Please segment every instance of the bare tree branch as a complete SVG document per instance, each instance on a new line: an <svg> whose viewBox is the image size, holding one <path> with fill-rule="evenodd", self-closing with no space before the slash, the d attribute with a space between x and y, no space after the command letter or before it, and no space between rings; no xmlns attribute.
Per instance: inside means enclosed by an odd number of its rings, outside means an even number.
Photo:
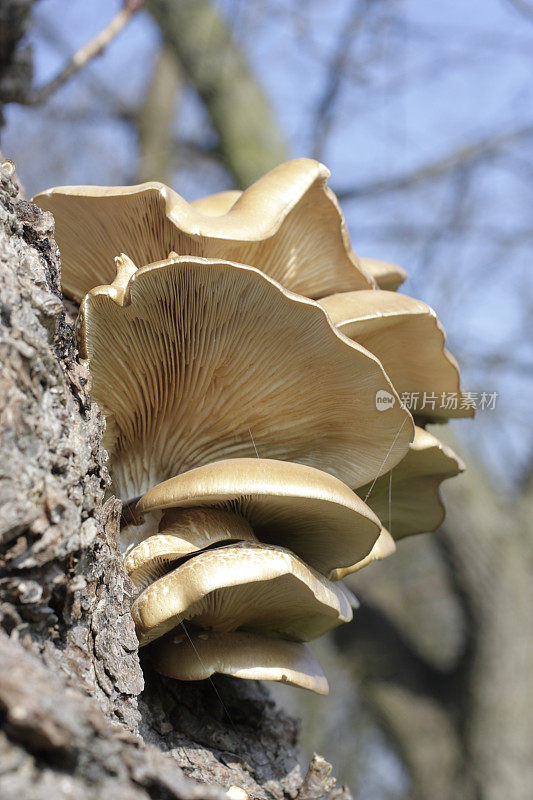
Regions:
<svg viewBox="0 0 533 800"><path fill-rule="evenodd" d="M522 15L529 18L533 20L533 6L525 0L507 0L508 5L509 4L517 11Z"/></svg>
<svg viewBox="0 0 533 800"><path fill-rule="evenodd" d="M482 139L461 148L445 156L427 164L413 171L397 177L363 184L358 187L338 189L336 193L340 201L352 200L361 197L366 197L405 190L424 183L449 175L449 173L466 166L472 166L480 162L496 157L508 146L518 144L533 137L533 125L526 125L511 131Z"/></svg>
<svg viewBox="0 0 533 800"><path fill-rule="evenodd" d="M172 166L172 146L173 138L172 125L176 108L176 100L182 83L179 64L174 54L164 44L158 55L151 80L144 101L137 115L137 126L139 141L139 156L138 181L158 180L164 183L169 183Z"/></svg>
<svg viewBox="0 0 533 800"><path fill-rule="evenodd" d="M315 158L320 158L333 121L333 115L337 98L341 88L345 71L349 62L350 50L354 38L360 26L369 6L368 0L355 0L342 27L336 48L327 70L324 89L319 100L315 114L313 153Z"/></svg>
<svg viewBox="0 0 533 800"><path fill-rule="evenodd" d="M209 115L219 138L221 152L238 185L244 187L256 180L259 176L287 158L287 151L283 136L271 110L267 97L252 74L245 58L235 43L227 23L210 0L146 0L146 7L156 20L168 45L176 54L187 78L198 93Z"/></svg>
<svg viewBox="0 0 533 800"><path fill-rule="evenodd" d="M27 105L40 105L44 103L75 74L94 58L100 55L111 42L124 28L133 16L142 6L142 0L125 0L122 8L102 30L88 42L76 51L65 66L50 82L39 88L30 91L24 96L17 98L18 102Z"/></svg>

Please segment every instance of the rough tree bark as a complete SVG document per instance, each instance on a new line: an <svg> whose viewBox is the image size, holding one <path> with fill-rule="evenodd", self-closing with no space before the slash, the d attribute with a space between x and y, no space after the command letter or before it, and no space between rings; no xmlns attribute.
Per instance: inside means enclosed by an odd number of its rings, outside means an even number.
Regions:
<svg viewBox="0 0 533 800"><path fill-rule="evenodd" d="M324 797L349 797L347 790L335 789L328 765L316 758L303 782L296 754L297 723L273 706L263 685L228 678L194 684L180 684L152 674L149 663L140 664L129 607L131 587L123 571L116 545L120 503L107 495L106 453L99 447L104 420L90 398L90 374L77 362L73 328L61 299L59 254L53 239L53 218L19 197L12 182L13 164L4 160L1 169L0 206L0 508L0 795L3 800L112 797L116 800L195 798L223 800L223 787L238 784L256 798L315 800Z"/></svg>

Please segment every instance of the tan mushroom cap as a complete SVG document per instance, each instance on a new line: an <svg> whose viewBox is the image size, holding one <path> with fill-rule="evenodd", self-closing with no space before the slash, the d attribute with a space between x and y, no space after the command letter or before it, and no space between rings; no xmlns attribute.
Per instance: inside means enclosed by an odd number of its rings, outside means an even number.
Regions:
<svg viewBox="0 0 533 800"><path fill-rule="evenodd" d="M392 481L389 475L379 478L371 489L372 484L357 490L387 527L395 540L417 533L429 532L436 529L443 522L445 511L439 489L441 482L446 479L457 475L464 470L464 464L451 448L447 446L426 430L416 427L415 438L406 457L392 470ZM389 518L389 487L390 489L390 521Z"/></svg>
<svg viewBox="0 0 533 800"><path fill-rule="evenodd" d="M451 409L444 408L441 399L443 393L460 396L459 370L455 360L445 347L445 333L432 308L414 298L388 291L375 290L337 294L320 300L321 305L341 332L366 348L379 358L398 393L418 394L416 401L416 412L431 418L456 417L469 417L474 414L471 409Z"/></svg>
<svg viewBox="0 0 533 800"><path fill-rule="evenodd" d="M405 455L413 434L412 417L398 403L385 413L376 410L375 397L378 390L394 391L377 358L339 334L318 304L289 292L257 270L241 265L196 258L176 257L135 271L125 286L119 274L116 284L95 288L86 297L80 311L78 335L80 354L91 370L94 398L106 415L107 427L103 442L110 455L114 492L125 500L141 496L147 489L181 472L222 458L259 456L308 464L335 475L354 488L387 471Z"/></svg>
<svg viewBox="0 0 533 800"><path fill-rule="evenodd" d="M390 556L396 551L396 545L394 540L390 533L383 527L379 536L368 556L350 567L336 570L330 575L330 580L339 580L367 566L374 561L381 560Z"/></svg>
<svg viewBox="0 0 533 800"><path fill-rule="evenodd" d="M327 631L352 618L352 603L355 599L342 584L330 582L284 548L248 543L242 543L209 550L204 550L146 588L133 603L132 611L140 646L146 645L186 620L195 626L221 632L229 632L241 629L277 638L305 641L318 637Z"/></svg>
<svg viewBox="0 0 533 800"><path fill-rule="evenodd" d="M407 272L402 268L395 264L371 258L366 258L360 257L359 262L372 276L377 284L378 288L384 290L395 291L407 278Z"/></svg>
<svg viewBox="0 0 533 800"><path fill-rule="evenodd" d="M168 511L161 520L159 527L160 532L146 538L126 554L123 567L138 590L143 589L170 569L173 563L189 555L216 544L243 541L258 542L250 525L244 518L236 514L218 509L206 508L189 508Z"/></svg>
<svg viewBox="0 0 533 800"><path fill-rule="evenodd" d="M166 186L156 182L124 187L76 186L55 187L37 195L32 200L43 209L53 212L56 222L55 236L61 252L63 292L79 302L92 287L112 281L114 277L113 260L118 253L126 252L138 266L164 259L172 250L180 254L229 260L257 267L291 290L310 297L318 297L341 291L372 288L374 280L361 266L351 250L345 221L335 196L327 186L328 170L321 163L308 159L297 159L278 166L247 189L225 214L203 213Z"/></svg>
<svg viewBox="0 0 533 800"><path fill-rule="evenodd" d="M155 643L151 649L151 660L156 670L166 676L184 681L203 680L217 673L245 679L278 681L325 695L329 692L327 680L318 662L307 646L301 643L269 638L260 635L238 631L227 633L218 633L211 631L186 633L177 629Z"/></svg>
<svg viewBox="0 0 533 800"><path fill-rule="evenodd" d="M381 528L379 520L351 489L332 475L301 464L265 459L242 458L224 460L206 465L181 474L158 485L147 492L137 504L137 513L143 513L159 509L213 506L233 511L248 521L259 541L288 548L313 568L326 575L336 568L349 566L368 555L377 539Z"/></svg>
<svg viewBox="0 0 533 800"><path fill-rule="evenodd" d="M357 257L352 249L351 254L354 259L358 259L359 263L372 277L376 283L378 288L387 290L394 291L407 279L407 271L395 264L372 258ZM241 196L243 191L237 190L227 190L200 198L190 203L197 211L210 216L219 216L227 213Z"/></svg>
<svg viewBox="0 0 533 800"><path fill-rule="evenodd" d="M219 216L227 213L241 196L243 192L240 190L227 190L200 198L190 203L196 210L208 216Z"/></svg>

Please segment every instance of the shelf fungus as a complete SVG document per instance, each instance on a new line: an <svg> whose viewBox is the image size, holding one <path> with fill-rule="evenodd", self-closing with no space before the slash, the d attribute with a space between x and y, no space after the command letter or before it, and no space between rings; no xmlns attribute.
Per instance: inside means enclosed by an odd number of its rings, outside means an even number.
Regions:
<svg viewBox="0 0 533 800"><path fill-rule="evenodd" d="M106 415L107 427L103 442L110 455L113 490L127 502L139 497L156 484L194 468L226 458L257 456L306 464L333 474L353 489L390 470L406 453L414 432L411 415L401 405L378 359L339 333L317 303L291 293L254 268L220 261L178 256L132 271L130 260L120 259L115 283L93 289L81 305L78 330L80 354L91 371L94 398ZM379 391L387 391L398 400L386 413L377 410L375 399Z"/></svg>
<svg viewBox="0 0 533 800"><path fill-rule="evenodd" d="M416 426L415 437L405 458L387 475L358 490L360 495L379 518L383 526L378 538L369 554L351 567L337 569L328 576L334 580L339 580L371 563L393 554L396 549L396 541L410 535L432 532L444 521L445 510L440 491L440 485L446 479L459 475L464 469L464 464L453 450L424 429Z"/></svg>
<svg viewBox="0 0 533 800"><path fill-rule="evenodd" d="M51 189L33 198L40 207L53 213L62 260L64 293L81 304L77 330L80 355L92 374L92 396L107 419L103 445L108 450L113 492L124 501L120 546L135 593L132 610L140 646L147 646L148 660L161 674L181 680L202 680L216 673L242 678L280 681L324 694L328 691L326 677L305 643L350 620L357 601L340 579L394 552L399 538L438 527L444 515L439 489L441 482L464 468L453 452L412 420L411 408L418 423L472 415L461 403L458 366L445 347L444 332L431 307L396 292L407 276L397 265L354 255L338 200L327 185L328 170L315 160L299 159L280 165L243 192L223 192L189 203L165 185L153 182L127 187L70 186Z"/></svg>
<svg viewBox="0 0 533 800"><path fill-rule="evenodd" d="M125 251L136 264L143 265L164 259L172 251L181 255L223 259L257 267L292 291L315 298L338 292L372 288L376 284L351 249L345 221L335 196L327 185L329 170L319 162L309 159L297 159L280 165L262 177L233 201L234 193L191 205L170 188L158 182L122 187L78 186L55 187L32 198L42 209L53 212L56 222L55 234L61 251L63 292L78 302L95 286L111 282L114 276L113 258Z"/></svg>
<svg viewBox="0 0 533 800"><path fill-rule="evenodd" d="M335 569L330 574L330 579L335 580L341 580L347 576L356 572L375 561L381 560L390 556L396 551L396 544L394 539L390 533L386 528L381 528L380 534L368 555L348 567Z"/></svg>
<svg viewBox="0 0 533 800"><path fill-rule="evenodd" d="M371 274L379 289L393 291L399 288L407 278L406 270L395 264L378 260L373 258L367 258L361 257L359 260L361 265Z"/></svg>
<svg viewBox="0 0 533 800"><path fill-rule="evenodd" d="M168 534L166 526L172 521L176 525L196 507L213 507L218 510L223 509L228 521L233 515L235 532L233 539L246 538L238 534L247 524L258 541L286 547L320 573L328 575L337 568L351 565L369 554L380 534L381 526L378 518L350 488L331 475L301 464L264 459L243 458L217 461L181 474L158 485L147 492L137 504L136 512L141 515L151 512L172 509L162 520L159 529Z"/></svg>
<svg viewBox="0 0 533 800"><path fill-rule="evenodd" d="M136 598L132 606L132 613L141 647L147 645L183 623L192 628L204 628L222 633L242 630L274 638L303 642L319 637L329 630L352 619L352 607L357 601L341 583L333 583L309 567L286 548L269 545L243 542L202 551L152 583Z"/></svg>
<svg viewBox="0 0 533 800"><path fill-rule="evenodd" d="M395 291L407 279L407 274L405 270L397 265L372 258L357 257L352 250L350 256L357 263L372 277L378 288ZM244 192L237 190L228 190L203 197L191 202L192 206L198 211L206 215L215 217L227 214Z"/></svg>
<svg viewBox="0 0 533 800"><path fill-rule="evenodd" d="M157 528L157 521L152 521L152 531L159 531L148 536L146 530L131 524L121 531L122 550L125 551L124 562L125 570L137 589L141 590L168 571L180 561L201 550L222 544L235 543L241 541L258 542L249 523L240 515L214 508L187 508L176 510L172 509L163 514L155 515L155 520L161 519ZM142 515L147 522L150 517L154 520L154 514Z"/></svg>
<svg viewBox="0 0 533 800"><path fill-rule="evenodd" d="M216 673L247 679L280 681L293 686L310 690L318 694L327 694L329 690L328 683L320 665L308 647L302 643L273 638L241 631L222 633L211 631L197 631L190 633L179 627L154 643L151 649L151 661L157 671L166 676L185 681L205 679Z"/></svg>
<svg viewBox="0 0 533 800"><path fill-rule="evenodd" d="M419 300L390 291L377 290L334 294L319 301L339 330L345 335L370 351L379 359L399 395L410 404L413 413L438 420L453 417L469 417L473 415L472 409L462 407L458 365L446 348L444 331L433 309Z"/></svg>
<svg viewBox="0 0 533 800"><path fill-rule="evenodd" d="M360 495L390 531L395 541L414 534L432 532L444 521L445 511L440 492L440 486L443 480L459 475L465 468L461 459L446 445L429 432L417 426L415 430L415 437L405 458L392 470L392 474L380 478L373 484L357 489Z"/></svg>

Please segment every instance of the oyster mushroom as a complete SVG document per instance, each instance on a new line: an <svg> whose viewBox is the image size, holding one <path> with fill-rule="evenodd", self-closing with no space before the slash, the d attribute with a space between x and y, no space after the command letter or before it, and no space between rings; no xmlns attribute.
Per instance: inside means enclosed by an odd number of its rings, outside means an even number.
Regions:
<svg viewBox="0 0 533 800"><path fill-rule="evenodd" d="M464 464L451 449L426 430L417 426L415 430L415 437L406 456L389 474L358 490L360 494L379 517L382 524L391 526L392 535L385 526L368 556L350 567L337 569L328 576L333 580L339 580L357 571L375 560L380 560L393 554L396 549L395 541L406 536L435 530L444 520L445 510L440 493L440 485L443 480L460 474L464 469Z"/></svg>
<svg viewBox="0 0 533 800"><path fill-rule="evenodd" d="M329 692L327 680L318 662L307 646L301 643L267 637L241 631L222 633L211 631L191 632L175 629L151 646L151 661L156 670L165 676L186 681L203 680L216 673L247 679L277 681L325 695Z"/></svg>
<svg viewBox="0 0 533 800"><path fill-rule="evenodd" d="M379 288L394 291L407 279L407 273L398 265L376 259L359 257L359 263L372 277ZM227 190L200 198L190 203L198 211L209 216L218 216L228 213L243 193L239 190ZM356 254L351 250L352 258L357 259Z"/></svg>
<svg viewBox="0 0 533 800"><path fill-rule="evenodd" d="M243 192L240 190L227 190L200 198L190 203L196 210L208 216L219 216L227 213L241 196Z"/></svg>
<svg viewBox="0 0 533 800"><path fill-rule="evenodd" d="M413 434L412 417L397 403L384 413L376 409L375 398L378 391L395 392L376 357L338 333L317 303L290 293L257 270L240 265L193 257L175 257L131 272L131 264L119 261L117 281L109 286L96 287L87 295L80 310L78 334L80 354L91 370L94 397L106 415L107 427L103 442L110 455L113 489L120 498L132 501L160 482L188 470L219 459L252 455L307 464L331 473L351 487L357 487L387 471L405 455Z"/></svg>
<svg viewBox="0 0 533 800"><path fill-rule="evenodd" d="M141 590L166 572L179 561L203 549L217 545L243 541L258 542L249 523L242 517L237 514L213 508L181 508L178 513L172 510L163 515L159 524L159 532L145 538L145 531L141 529L138 543L126 552L124 559L124 568L137 589ZM122 530L120 537L122 541L138 529L131 524L126 530Z"/></svg>
<svg viewBox="0 0 533 800"><path fill-rule="evenodd" d="M301 464L264 459L243 458L217 461L181 474L150 489L137 504L136 512L140 514L174 508L171 519L177 523L188 508L207 506L233 513L235 520L235 539L240 539L239 528L245 519L259 541L288 548L313 568L326 575L336 568L350 566L370 553L380 533L381 525L378 518L348 486L329 474ZM169 523L163 518L160 528Z"/></svg>
<svg viewBox="0 0 533 800"><path fill-rule="evenodd" d="M428 532L436 529L443 522L445 511L439 488L443 480L459 475L465 468L460 458L446 445L426 430L416 426L414 439L405 458L392 470L392 478L389 474L380 478L375 482L359 489L358 493L373 510L387 527L395 541L413 534Z"/></svg>
<svg viewBox="0 0 533 800"><path fill-rule="evenodd" d="M396 550L396 545L395 541L387 529L382 528L379 536L369 554L364 558L357 562L351 567L335 569L329 576L331 580L339 580L367 566L374 561L381 560L393 554Z"/></svg>
<svg viewBox="0 0 533 800"><path fill-rule="evenodd" d="M282 639L308 641L352 618L353 595L339 583L332 583L304 564L301 560L284 548L243 543L202 551L171 572L156 580L137 597L131 608L140 646L144 646L184 622L196 627L210 629L221 633L242 630Z"/></svg>
<svg viewBox="0 0 533 800"><path fill-rule="evenodd" d="M380 289L394 291L407 279L407 273L402 268L395 264L378 260L377 259L360 257L359 260L361 265L371 274L377 285Z"/></svg>
<svg viewBox="0 0 533 800"><path fill-rule="evenodd" d="M416 405L416 413L428 418L465 417L472 416L472 410L459 407L455 409L444 408L442 395L460 395L459 372L457 362L446 349L444 331L432 308L419 300L389 291L377 290L336 294L319 300L320 304L328 313L332 321L342 333L366 348L379 358L398 394L412 396Z"/></svg>
<svg viewBox="0 0 533 800"><path fill-rule="evenodd" d="M43 209L53 213L56 221L55 233L62 257L62 283L64 293L79 302L91 288L114 280L113 259L118 253L127 252L136 264L146 264L165 258L171 250L183 255L200 256L234 261L257 267L291 290L310 297L319 297L337 292L372 288L375 284L351 250L345 221L335 196L327 186L329 170L318 162L308 159L297 159L278 166L247 189L225 213L213 214L213 208L206 213L190 204L165 185L155 182L125 187L76 186L55 187L37 195L32 200Z"/></svg>

